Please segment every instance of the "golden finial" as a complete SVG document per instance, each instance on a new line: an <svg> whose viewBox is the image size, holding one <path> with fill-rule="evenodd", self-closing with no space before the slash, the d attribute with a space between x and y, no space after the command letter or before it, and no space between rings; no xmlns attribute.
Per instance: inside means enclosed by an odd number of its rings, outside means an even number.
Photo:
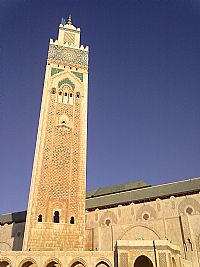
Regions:
<svg viewBox="0 0 200 267"><path fill-rule="evenodd" d="M72 25L72 20L71 15L69 15L67 24L70 25Z"/></svg>

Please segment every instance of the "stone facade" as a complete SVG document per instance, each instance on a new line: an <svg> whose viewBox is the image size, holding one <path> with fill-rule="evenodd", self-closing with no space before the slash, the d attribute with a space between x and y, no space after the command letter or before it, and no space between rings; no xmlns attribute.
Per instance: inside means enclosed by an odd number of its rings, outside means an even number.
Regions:
<svg viewBox="0 0 200 267"><path fill-rule="evenodd" d="M87 127L88 70L88 49L80 45L80 29L73 26L69 17L68 23L60 24L58 41L50 40L40 117L31 184L28 209L26 219L15 220L14 217L9 220L0 221L0 267L109 267L200 267L200 197L198 181L194 179L195 188L186 189L184 195L182 188L174 195L170 195L155 199L151 198L154 187L145 186L150 193L149 197L139 201L130 198L125 202L124 197L124 192L108 192L98 196L100 205L94 205L95 201L94 197L91 193L91 204L87 210L85 206L86 147ZM113 196L118 205L116 206L111 202L103 205L107 193L107 199L112 200ZM141 188L135 188L129 196L140 195Z"/></svg>
<svg viewBox="0 0 200 267"><path fill-rule="evenodd" d="M80 46L80 29L76 29L71 23L59 26L59 34L57 42L50 41L43 92L43 96L40 117L30 192L24 241L24 250L57 250L83 250L84 246L85 228L85 191L86 169L86 138L87 122L88 58L88 50Z"/></svg>

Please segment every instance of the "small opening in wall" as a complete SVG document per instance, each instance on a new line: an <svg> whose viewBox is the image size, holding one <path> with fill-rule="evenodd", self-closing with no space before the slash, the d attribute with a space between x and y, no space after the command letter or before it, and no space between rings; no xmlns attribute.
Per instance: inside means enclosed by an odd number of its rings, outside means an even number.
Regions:
<svg viewBox="0 0 200 267"><path fill-rule="evenodd" d="M70 93L70 97L72 97L72 93Z"/></svg>
<svg viewBox="0 0 200 267"><path fill-rule="evenodd" d="M62 92L60 90L59 95L62 95Z"/></svg>
<svg viewBox="0 0 200 267"><path fill-rule="evenodd" d="M59 218L60 220L59 215L59 211L55 211L54 214L54 223L59 223Z"/></svg>
<svg viewBox="0 0 200 267"><path fill-rule="evenodd" d="M70 67L70 71L72 68L73 67Z"/></svg>
<svg viewBox="0 0 200 267"><path fill-rule="evenodd" d="M70 224L75 224L75 220L73 216L72 216L70 220Z"/></svg>
<svg viewBox="0 0 200 267"><path fill-rule="evenodd" d="M65 96L67 96L67 93L65 91Z"/></svg>
<svg viewBox="0 0 200 267"><path fill-rule="evenodd" d="M38 222L42 222L42 216L41 213L38 217Z"/></svg>
<svg viewBox="0 0 200 267"><path fill-rule="evenodd" d="M193 211L194 210L190 207L189 206L186 210L186 213L191 215Z"/></svg>
<svg viewBox="0 0 200 267"><path fill-rule="evenodd" d="M52 88L52 94L55 94L56 93L56 89L54 88Z"/></svg>
<svg viewBox="0 0 200 267"><path fill-rule="evenodd" d="M109 225L110 227L111 221L110 219L106 219L105 223L108 227Z"/></svg>
<svg viewBox="0 0 200 267"><path fill-rule="evenodd" d="M59 65L58 66L59 68Z"/></svg>
<svg viewBox="0 0 200 267"><path fill-rule="evenodd" d="M76 71L78 71L78 68L76 68Z"/></svg>
<svg viewBox="0 0 200 267"><path fill-rule="evenodd" d="M66 123L64 119L62 122L62 124L65 124Z"/></svg>
<svg viewBox="0 0 200 267"><path fill-rule="evenodd" d="M78 99L80 97L80 93L77 93L76 96Z"/></svg>
<svg viewBox="0 0 200 267"><path fill-rule="evenodd" d="M64 67L65 69L65 66Z"/></svg>
<svg viewBox="0 0 200 267"><path fill-rule="evenodd" d="M143 216L144 221L145 220L148 220L149 218L149 216L146 212Z"/></svg>

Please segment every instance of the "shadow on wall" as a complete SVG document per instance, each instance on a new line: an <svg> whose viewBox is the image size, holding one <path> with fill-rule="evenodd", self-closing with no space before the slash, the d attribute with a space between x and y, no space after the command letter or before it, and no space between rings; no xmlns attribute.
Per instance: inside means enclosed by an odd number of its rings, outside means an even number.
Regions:
<svg viewBox="0 0 200 267"><path fill-rule="evenodd" d="M11 237L13 238L13 245L12 250L15 251L21 251L22 249L24 233L25 227L25 223L23 222L21 223L13 223L12 233Z"/></svg>

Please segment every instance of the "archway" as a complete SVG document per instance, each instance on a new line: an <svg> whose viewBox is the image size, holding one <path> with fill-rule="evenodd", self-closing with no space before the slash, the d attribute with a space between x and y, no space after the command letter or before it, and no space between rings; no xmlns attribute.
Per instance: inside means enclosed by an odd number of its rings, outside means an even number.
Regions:
<svg viewBox="0 0 200 267"><path fill-rule="evenodd" d="M0 261L0 267L10 267L11 266L9 262L5 261Z"/></svg>
<svg viewBox="0 0 200 267"><path fill-rule="evenodd" d="M109 266L106 262L102 261L101 261L95 266L98 267L109 267Z"/></svg>
<svg viewBox="0 0 200 267"><path fill-rule="evenodd" d="M79 262L81 261L77 261L75 262L70 266L73 267L84 267L83 263Z"/></svg>
<svg viewBox="0 0 200 267"><path fill-rule="evenodd" d="M152 262L149 258L143 255L141 256L139 256L136 260L134 264L134 267L153 267L153 263Z"/></svg>
<svg viewBox="0 0 200 267"><path fill-rule="evenodd" d="M52 262L48 263L46 267L61 267L61 265L56 261L50 261Z"/></svg>
<svg viewBox="0 0 200 267"><path fill-rule="evenodd" d="M25 262L20 266L23 267L36 267L36 264L29 260Z"/></svg>

